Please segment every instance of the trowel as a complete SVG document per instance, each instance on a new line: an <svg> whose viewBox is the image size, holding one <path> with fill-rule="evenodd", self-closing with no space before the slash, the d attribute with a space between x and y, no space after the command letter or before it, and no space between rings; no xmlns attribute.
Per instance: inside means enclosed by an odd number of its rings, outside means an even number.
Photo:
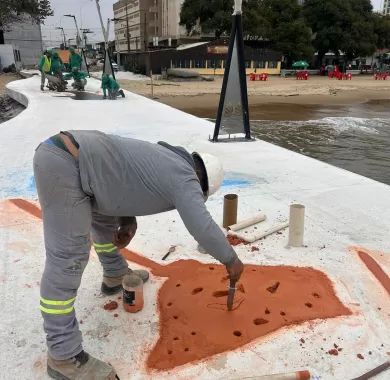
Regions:
<svg viewBox="0 0 390 380"><path fill-rule="evenodd" d="M235 293L236 289L236 281L232 280L230 280L230 285L229 283L227 302L227 307L228 311L232 311L234 300Z"/></svg>

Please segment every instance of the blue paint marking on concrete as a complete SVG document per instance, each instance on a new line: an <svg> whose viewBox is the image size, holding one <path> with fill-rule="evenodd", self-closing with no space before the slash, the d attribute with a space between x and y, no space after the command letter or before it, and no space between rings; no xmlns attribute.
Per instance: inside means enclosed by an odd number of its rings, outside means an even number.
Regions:
<svg viewBox="0 0 390 380"><path fill-rule="evenodd" d="M35 180L34 176L31 176L29 180L28 179L27 187L27 191L30 193L37 194L37 192Z"/></svg>
<svg viewBox="0 0 390 380"><path fill-rule="evenodd" d="M8 173L7 177L7 181L1 181L2 185L0 188L0 198L37 198L37 193L36 186L34 177L30 171L28 172L18 172Z"/></svg>
<svg viewBox="0 0 390 380"><path fill-rule="evenodd" d="M246 179L234 178L225 178L225 179L222 184L222 187L240 187L238 188L246 187L251 185L251 183L250 181Z"/></svg>

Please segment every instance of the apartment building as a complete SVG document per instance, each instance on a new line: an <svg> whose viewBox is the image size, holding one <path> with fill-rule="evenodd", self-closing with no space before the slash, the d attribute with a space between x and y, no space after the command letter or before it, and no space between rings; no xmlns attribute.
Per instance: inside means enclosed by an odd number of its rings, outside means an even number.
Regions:
<svg viewBox="0 0 390 380"><path fill-rule="evenodd" d="M0 45L11 45L14 53L15 62L26 67L30 67L36 65L42 53L42 41L41 26L35 22L30 17L26 15L21 21L13 23L0 30ZM6 66L4 59L2 65Z"/></svg>
<svg viewBox="0 0 390 380"><path fill-rule="evenodd" d="M383 7L383 14L386 15L390 15L390 0L384 0Z"/></svg>
<svg viewBox="0 0 390 380"><path fill-rule="evenodd" d="M180 24L180 11L184 0L121 0L113 4L115 23L116 52L123 53L148 50L150 47L163 46L175 46L180 37L185 35L186 31Z"/></svg>
<svg viewBox="0 0 390 380"><path fill-rule="evenodd" d="M173 44L177 41L182 37L186 35L186 31L185 27L180 25L180 15L181 7L185 0L162 0L162 30L161 37L162 41L168 41L169 46Z"/></svg>

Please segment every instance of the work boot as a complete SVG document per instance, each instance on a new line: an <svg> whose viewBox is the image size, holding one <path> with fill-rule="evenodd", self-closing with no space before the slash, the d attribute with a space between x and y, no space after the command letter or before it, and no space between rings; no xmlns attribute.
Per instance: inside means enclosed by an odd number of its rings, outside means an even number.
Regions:
<svg viewBox="0 0 390 380"><path fill-rule="evenodd" d="M40 87L41 91L44 91L44 86L42 84Z"/></svg>
<svg viewBox="0 0 390 380"><path fill-rule="evenodd" d="M101 286L101 290L104 295L106 295L110 296L119 293L122 289L122 281L124 276L128 274L134 274L141 278L144 284L145 283L149 280L149 275L148 271L144 270L132 270L128 267L128 272L123 274L123 275L115 277L109 277L103 276L103 281Z"/></svg>
<svg viewBox="0 0 390 380"><path fill-rule="evenodd" d="M71 359L65 360L55 360L48 355L47 364L47 372L50 377L57 380L113 380L118 379L115 371L112 366L97 359L83 351Z"/></svg>
<svg viewBox="0 0 390 380"><path fill-rule="evenodd" d="M121 89L119 92L119 94L123 97L121 98L125 98L125 94L123 90Z"/></svg>

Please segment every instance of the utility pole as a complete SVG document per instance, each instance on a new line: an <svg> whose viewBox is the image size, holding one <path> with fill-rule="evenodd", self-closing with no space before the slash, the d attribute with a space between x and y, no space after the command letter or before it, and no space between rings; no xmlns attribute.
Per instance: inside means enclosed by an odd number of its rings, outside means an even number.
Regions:
<svg viewBox="0 0 390 380"><path fill-rule="evenodd" d="M66 41L66 36L64 30L64 28L62 27L56 27L57 30L61 30L62 32L62 34L64 42L64 48L66 49L67 46Z"/></svg>
<svg viewBox="0 0 390 380"><path fill-rule="evenodd" d="M130 40L129 29L128 12L128 4L126 4L126 31L127 41L128 49L128 53L130 53Z"/></svg>
<svg viewBox="0 0 390 380"><path fill-rule="evenodd" d="M95 0L96 2L97 9L99 16L100 21L103 35L103 37L105 41L105 48L107 51L108 47L108 36L105 29L102 17L101 12L99 1L100 0Z"/></svg>
<svg viewBox="0 0 390 380"><path fill-rule="evenodd" d="M79 29L81 30L83 35L85 49L87 46L87 34L93 34L93 32L88 29Z"/></svg>

